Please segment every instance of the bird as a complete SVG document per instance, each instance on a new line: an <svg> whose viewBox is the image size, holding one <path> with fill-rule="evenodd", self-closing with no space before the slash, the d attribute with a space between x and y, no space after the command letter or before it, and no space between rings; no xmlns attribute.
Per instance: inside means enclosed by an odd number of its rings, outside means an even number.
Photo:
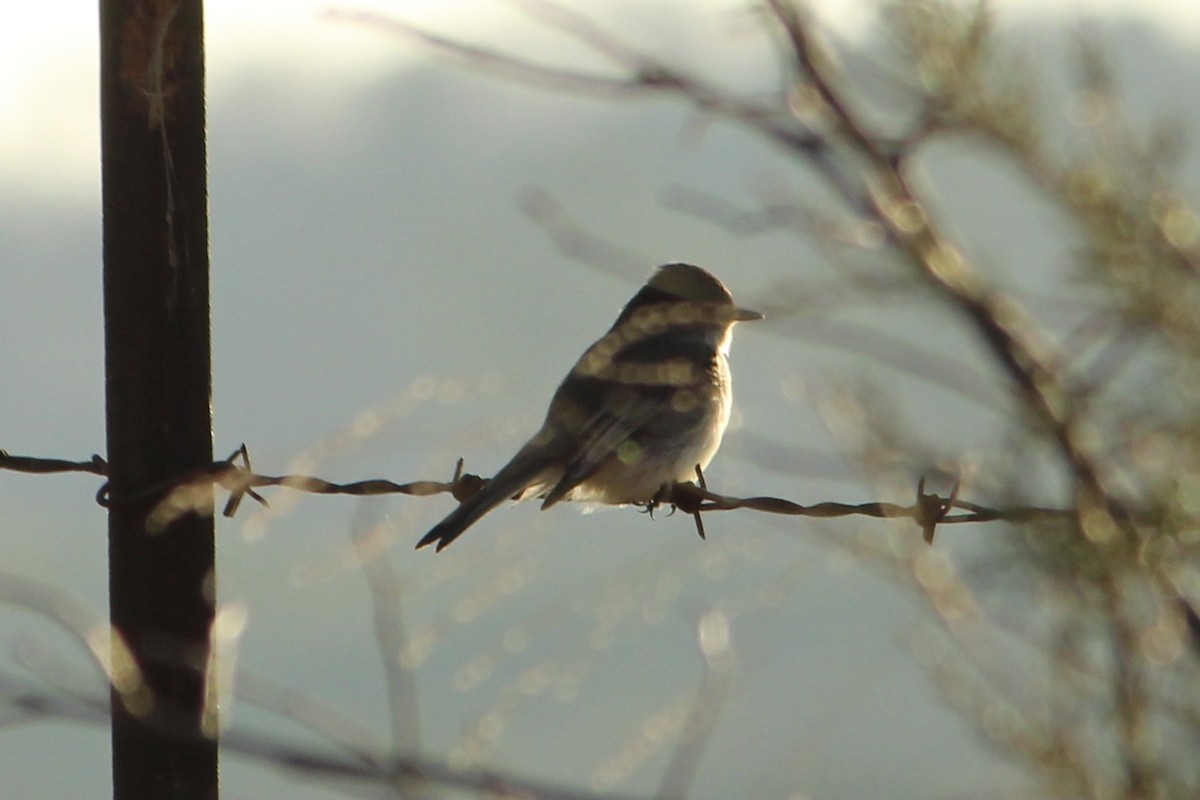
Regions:
<svg viewBox="0 0 1200 800"><path fill-rule="evenodd" d="M657 268L644 286L627 303L608 332L587 349L555 391L542 426L495 475L419 540L418 549L434 544L440 552L486 514L506 500L541 496L543 511L566 499L614 505L651 504L673 483L693 480L710 463L721 443L731 412L731 385L728 355L734 323L763 319L762 313L737 307L724 283L702 268L688 263L669 263Z"/></svg>

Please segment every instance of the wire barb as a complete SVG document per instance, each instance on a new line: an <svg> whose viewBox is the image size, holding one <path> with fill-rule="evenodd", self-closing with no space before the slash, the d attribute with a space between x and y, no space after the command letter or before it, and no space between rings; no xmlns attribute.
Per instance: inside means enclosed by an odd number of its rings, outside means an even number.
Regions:
<svg viewBox="0 0 1200 800"><path fill-rule="evenodd" d="M1073 519L1073 510L1026 506L993 509L959 499L960 484L956 482L947 497L925 491L925 478L919 480L914 501L908 506L885 502L854 504L824 502L806 506L779 497L761 496L743 498L724 495L709 490L701 468L696 468L697 482L679 482L665 485L659 495L640 509L651 513L663 503L692 516L701 539L707 538L701 515L709 512L747 509L774 514L828 518L856 515L887 519L904 517L917 523L926 542L932 544L938 525L1000 521L1023 522L1039 519ZM464 460L458 459L450 482L421 480L401 484L385 479L369 479L342 484L307 475L268 476L253 472L247 446L243 443L229 457L118 499L111 496L107 481L97 491L97 502L104 507L156 499L159 507L167 505L176 491L189 491L206 482L230 492L222 512L225 517L233 517L247 495L266 508L270 503L255 489L276 486L313 494L377 495L400 494L421 497L447 493L461 503L481 490L489 480L464 471ZM0 469L38 474L76 472L107 476L107 464L98 454L86 461L14 456L0 449Z"/></svg>

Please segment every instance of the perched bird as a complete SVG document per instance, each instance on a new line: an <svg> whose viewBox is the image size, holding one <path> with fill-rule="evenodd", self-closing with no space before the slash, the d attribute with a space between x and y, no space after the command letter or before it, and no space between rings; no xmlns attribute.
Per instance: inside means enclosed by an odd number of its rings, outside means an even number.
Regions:
<svg viewBox="0 0 1200 800"><path fill-rule="evenodd" d="M555 392L541 428L479 492L468 498L418 542L418 549L434 543L440 551L506 498L543 497L542 510L562 500L594 501L609 504L647 504L672 482L694 480L697 466L704 469L718 450L730 416L731 390L727 357L733 323L763 318L758 312L737 308L724 284L702 268L676 262L659 267L644 287L629 301L610 330L584 353Z"/></svg>

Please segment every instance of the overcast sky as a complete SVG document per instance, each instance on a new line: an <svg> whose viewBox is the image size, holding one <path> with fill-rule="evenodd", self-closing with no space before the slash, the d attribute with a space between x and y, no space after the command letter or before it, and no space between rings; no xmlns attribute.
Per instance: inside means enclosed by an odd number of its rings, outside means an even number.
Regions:
<svg viewBox="0 0 1200 800"><path fill-rule="evenodd" d="M85 0L57 0L53 3L25 3L8 11L0 37L0 176L20 183L28 190L53 194L90 191L97 179L95 128L81 124L84 109L95 109L94 78L97 58L96 3ZM309 0L211 0L205 4L210 93L224 92L243 80L246 68L267 63L288 63L296 77L319 87L376 71L399 60L419 58L419 54L373 32L327 22L322 12L332 9L369 9L382 11L442 31L450 31L481 40L539 38L538 31L504 0L375 0L359 3L334 3ZM991 4L1004 18L1129 14L1151 21L1171 36L1195 42L1200 39L1200 6L1190 0L999 0ZM871 1L842 0L812 5L818 15L836 29L851 36L870 20ZM741 4L727 0L703 0L688 5L733 16ZM587 4L587 8L621 7L620 3ZM722 14L709 14L709 24L721 24Z"/></svg>

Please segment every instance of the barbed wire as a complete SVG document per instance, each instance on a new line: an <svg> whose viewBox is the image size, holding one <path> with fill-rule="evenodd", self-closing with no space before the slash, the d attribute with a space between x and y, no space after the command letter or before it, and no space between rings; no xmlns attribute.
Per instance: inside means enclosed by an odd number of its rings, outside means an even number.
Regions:
<svg viewBox="0 0 1200 800"><path fill-rule="evenodd" d="M140 502L157 501L150 517L158 529L186 510L196 510L195 492L217 486L230 493L221 513L232 518L247 495L265 508L271 504L256 490L266 487L281 487L312 494L338 494L362 496L401 494L421 497L447 493L460 502L480 491L489 481L478 475L464 472L464 459L458 459L450 481L420 480L404 483L378 478L339 483L308 475L262 475L253 471L247 446L243 443L228 457L126 495L114 496L107 480L96 493L96 502L106 508ZM994 508L959 499L957 483L946 496L926 491L925 478L919 479L913 501L907 505L893 502L874 501L855 504L827 501L806 505L774 496L735 497L710 491L698 467L697 482L675 482L642 508L651 513L664 505L694 516L700 538L705 538L702 513L746 509L773 514L819 518L862 516L884 519L909 519L919 526L926 542L932 543L938 525L1001 521L1018 522L1071 519L1074 511L1034 506ZM96 453L87 461L14 455L0 449L0 469L35 474L84 473L107 477L107 461Z"/></svg>

